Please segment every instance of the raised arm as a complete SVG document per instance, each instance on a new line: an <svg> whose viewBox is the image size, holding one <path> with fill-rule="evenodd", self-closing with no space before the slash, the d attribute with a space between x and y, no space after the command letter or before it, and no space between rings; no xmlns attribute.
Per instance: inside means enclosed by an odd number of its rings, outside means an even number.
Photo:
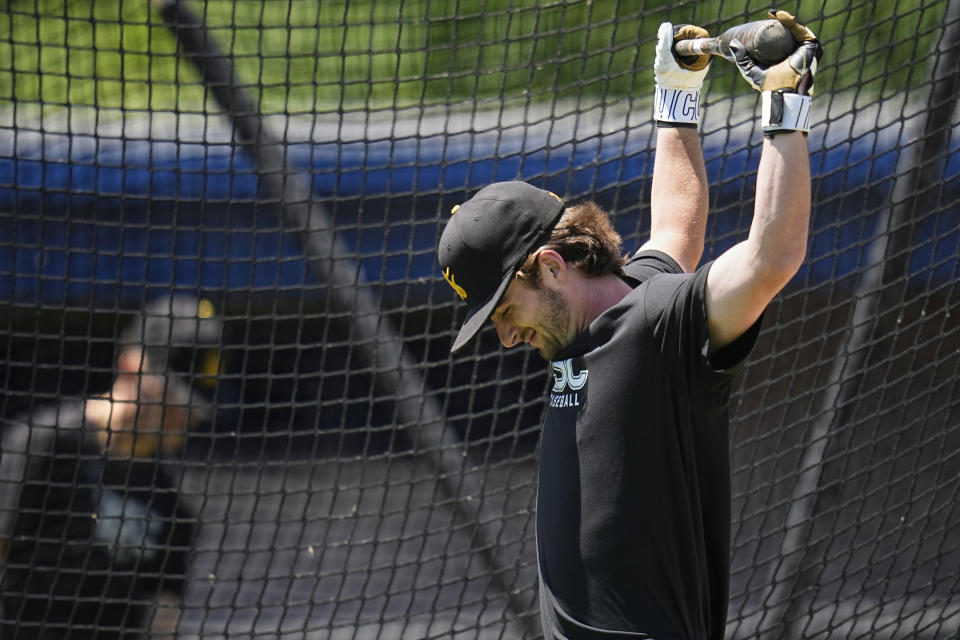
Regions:
<svg viewBox="0 0 960 640"><path fill-rule="evenodd" d="M750 59L742 45L736 40L730 44L741 73L755 89L762 92L764 141L757 178L754 213L748 238L719 256L712 266L707 278L706 296L711 352L721 348L740 336L759 318L766 306L797 272L805 258L810 214L810 170L806 136L809 126L809 110L815 72L821 49L813 33L784 11L770 14L789 28L798 44L790 58L766 69Z"/></svg>
<svg viewBox="0 0 960 640"><path fill-rule="evenodd" d="M710 55L677 59L673 54L673 44L675 40L708 36L706 30L692 25L673 26L670 22L660 25L654 68L656 84L654 114L657 125L657 136L651 199L651 237L639 250L654 249L662 251L674 258L686 272L694 270L702 255L708 206L708 188L704 161L697 127L700 119L700 90L710 62Z"/></svg>
<svg viewBox="0 0 960 640"><path fill-rule="evenodd" d="M703 250L708 208L708 187L700 140L697 130L693 128L658 128L651 198L651 231L649 239L640 249L655 249L665 252L676 260L685 271L690 272L696 268Z"/></svg>

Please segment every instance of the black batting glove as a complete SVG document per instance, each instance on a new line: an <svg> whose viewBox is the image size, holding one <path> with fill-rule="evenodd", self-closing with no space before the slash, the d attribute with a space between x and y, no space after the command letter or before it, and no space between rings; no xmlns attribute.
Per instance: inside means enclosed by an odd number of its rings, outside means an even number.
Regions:
<svg viewBox="0 0 960 640"><path fill-rule="evenodd" d="M784 60L772 65L765 65L757 62L750 56L742 42L736 39L730 42L730 48L735 58L735 62L741 74L756 91L784 91L796 93L800 95L813 95L813 85L818 63L822 56L822 48L816 36L809 28L798 22L792 14L782 10L769 10L769 18L778 20L792 35L796 43L793 53Z"/></svg>
<svg viewBox="0 0 960 640"><path fill-rule="evenodd" d="M751 57L742 42L736 39L732 40L729 45L739 71L751 86L762 94L762 111L761 122L764 135L773 135L783 132L800 131L806 134L810 130L811 100L818 63L822 56L822 48L816 36L810 29L798 22L792 14L781 10L771 10L767 13L771 19L778 20L791 34L796 44L794 50L786 59L771 65L761 64Z"/></svg>

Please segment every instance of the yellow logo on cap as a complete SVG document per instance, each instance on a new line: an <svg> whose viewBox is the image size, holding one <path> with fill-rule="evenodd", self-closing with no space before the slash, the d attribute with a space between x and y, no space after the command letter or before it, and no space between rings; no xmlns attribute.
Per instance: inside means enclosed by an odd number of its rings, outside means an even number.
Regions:
<svg viewBox="0 0 960 640"><path fill-rule="evenodd" d="M205 299L201 299L198 304L197 315L199 318L204 319L212 318L215 314L214 307L211 301Z"/></svg>
<svg viewBox="0 0 960 640"><path fill-rule="evenodd" d="M444 278L460 297L462 300L466 300L467 296L467 292L460 286L456 283L452 272L449 266L442 273Z"/></svg>

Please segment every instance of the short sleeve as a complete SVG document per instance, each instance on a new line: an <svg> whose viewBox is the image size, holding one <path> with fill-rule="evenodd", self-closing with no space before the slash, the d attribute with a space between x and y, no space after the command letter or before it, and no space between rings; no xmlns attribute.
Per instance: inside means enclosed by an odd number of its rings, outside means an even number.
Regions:
<svg viewBox="0 0 960 640"><path fill-rule="evenodd" d="M626 279L631 281L632 286L636 286L656 275L667 273L680 274L683 270L675 260L666 253L655 250L645 250L637 253L629 259L623 269Z"/></svg>
<svg viewBox="0 0 960 640"><path fill-rule="evenodd" d="M692 274L664 274L653 277L648 282L644 298L644 309L658 347L672 373L687 382L691 398L708 405L724 404L727 400L733 377L738 373L756 342L761 324L760 319L746 332L731 344L711 355L706 304L706 283L711 263L707 263Z"/></svg>

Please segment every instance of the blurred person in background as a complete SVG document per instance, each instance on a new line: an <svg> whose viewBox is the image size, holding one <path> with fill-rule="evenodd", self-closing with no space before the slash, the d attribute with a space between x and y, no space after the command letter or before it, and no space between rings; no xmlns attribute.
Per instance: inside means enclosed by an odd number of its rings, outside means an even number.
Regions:
<svg viewBox="0 0 960 640"><path fill-rule="evenodd" d="M0 458L0 597L2 603L1 638L132 638L176 633L190 554L195 535L196 517L180 500L177 483L163 461L181 451L188 431L211 418L211 399L218 371L222 323L210 302L186 294L152 300L121 334L117 350L115 377L109 392L88 398L66 399L53 406L43 406L4 425Z"/></svg>

